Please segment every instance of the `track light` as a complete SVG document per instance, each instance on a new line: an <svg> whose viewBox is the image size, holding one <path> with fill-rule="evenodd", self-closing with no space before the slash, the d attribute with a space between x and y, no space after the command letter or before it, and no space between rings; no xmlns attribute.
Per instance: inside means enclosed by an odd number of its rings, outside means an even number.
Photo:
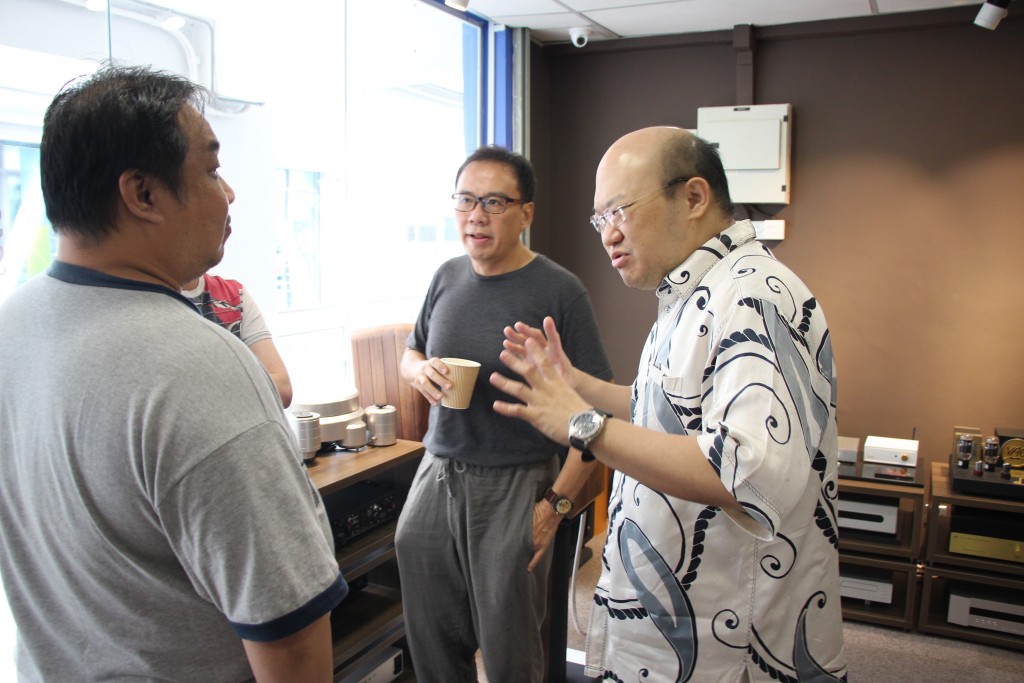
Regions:
<svg viewBox="0 0 1024 683"><path fill-rule="evenodd" d="M978 26L991 30L995 29L1003 18L1007 16L1008 12L1008 7L1011 0L987 0L981 7L974 22Z"/></svg>
<svg viewBox="0 0 1024 683"><path fill-rule="evenodd" d="M444 0L444 4L455 9L463 12L467 11L470 0Z"/></svg>

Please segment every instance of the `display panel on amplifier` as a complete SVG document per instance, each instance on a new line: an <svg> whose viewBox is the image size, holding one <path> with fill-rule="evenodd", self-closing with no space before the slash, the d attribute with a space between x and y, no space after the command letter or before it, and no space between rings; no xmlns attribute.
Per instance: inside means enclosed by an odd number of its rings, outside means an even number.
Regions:
<svg viewBox="0 0 1024 683"><path fill-rule="evenodd" d="M957 506L950 517L949 551L952 553L1020 563L1024 563L1024 515L1004 513L994 510Z"/></svg>

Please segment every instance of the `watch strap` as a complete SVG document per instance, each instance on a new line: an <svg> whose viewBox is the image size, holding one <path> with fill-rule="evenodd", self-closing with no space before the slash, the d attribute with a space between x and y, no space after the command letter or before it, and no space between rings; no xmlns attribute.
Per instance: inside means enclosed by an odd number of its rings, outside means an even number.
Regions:
<svg viewBox="0 0 1024 683"><path fill-rule="evenodd" d="M549 488L544 495L545 500L549 503L556 514L563 515L567 515L572 509L573 504L571 500L554 491L553 488Z"/></svg>

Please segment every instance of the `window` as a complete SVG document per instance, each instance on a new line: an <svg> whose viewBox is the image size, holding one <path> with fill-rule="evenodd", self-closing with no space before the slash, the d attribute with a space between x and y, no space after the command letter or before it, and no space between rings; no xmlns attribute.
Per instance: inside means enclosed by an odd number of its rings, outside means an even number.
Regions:
<svg viewBox="0 0 1024 683"><path fill-rule="evenodd" d="M381 324L414 320L433 272L445 259L463 253L448 203L458 165L494 126L487 123L489 26L474 17L446 10L438 0L294 0L286 13L271 3L237 3L226 0L111 0L107 12L94 12L73 0L9 0L17 11L0 32L0 49L16 50L18 69L0 69L0 140L4 140L4 121L21 120L24 134L4 143L0 298L46 264L46 241L14 224L12 201L39 212L42 200L23 193L26 186L37 186L31 150L37 150L42 110L64 81L92 69L109 55L124 63L146 63L184 74L216 92L206 114L222 143L223 174L238 195L232 209L233 233L215 273L242 281L266 314L301 401L304 394L329 392L351 386L350 330ZM28 118L10 110L10 95L25 84L7 82L27 64L46 65L55 60L65 64L60 78L28 78L37 94L36 112ZM167 30L160 25L174 11L186 18L183 26ZM57 36L74 33L75 40L58 40Z"/></svg>
<svg viewBox="0 0 1024 683"><path fill-rule="evenodd" d="M56 250L56 242L45 214L39 182L39 146L32 144L0 141L0 301L16 287L48 267Z"/></svg>
<svg viewBox="0 0 1024 683"><path fill-rule="evenodd" d="M279 213L275 215L274 225L276 230L275 270L276 282L276 309L280 311L319 306L322 302L321 291L321 273L319 252L321 223L320 218L320 173L279 169L275 171L275 208Z"/></svg>
<svg viewBox="0 0 1024 683"><path fill-rule="evenodd" d="M315 400L351 386L349 332L362 327L414 320L433 272L443 261L462 252L449 202L458 165L491 131L487 68L491 29L485 22L446 10L439 0L290 0L284 12L280 3L239 3L232 0L112 0L98 12L87 9L84 0L4 0L4 18L0 25L0 302L31 275L44 269L57 248L46 221L38 180L38 149L44 108L66 81L92 71L106 58L176 71L212 89L216 96L205 113L222 144L222 172L238 195L231 211L233 232L217 274L243 281L263 309L293 380L297 401ZM12 678L13 625L0 607L0 681ZM186 17L183 27L163 28L162 21L175 11Z"/></svg>

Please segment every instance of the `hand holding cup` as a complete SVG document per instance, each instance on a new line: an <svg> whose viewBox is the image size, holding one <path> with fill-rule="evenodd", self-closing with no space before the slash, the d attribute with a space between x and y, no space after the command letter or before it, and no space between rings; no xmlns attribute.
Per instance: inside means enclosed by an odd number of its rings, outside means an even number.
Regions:
<svg viewBox="0 0 1024 683"><path fill-rule="evenodd" d="M442 389L442 395L441 406L457 409L465 409L469 407L475 383L480 367L480 363L471 360L447 357L440 360L448 367L449 372L447 377L452 386L448 389Z"/></svg>

